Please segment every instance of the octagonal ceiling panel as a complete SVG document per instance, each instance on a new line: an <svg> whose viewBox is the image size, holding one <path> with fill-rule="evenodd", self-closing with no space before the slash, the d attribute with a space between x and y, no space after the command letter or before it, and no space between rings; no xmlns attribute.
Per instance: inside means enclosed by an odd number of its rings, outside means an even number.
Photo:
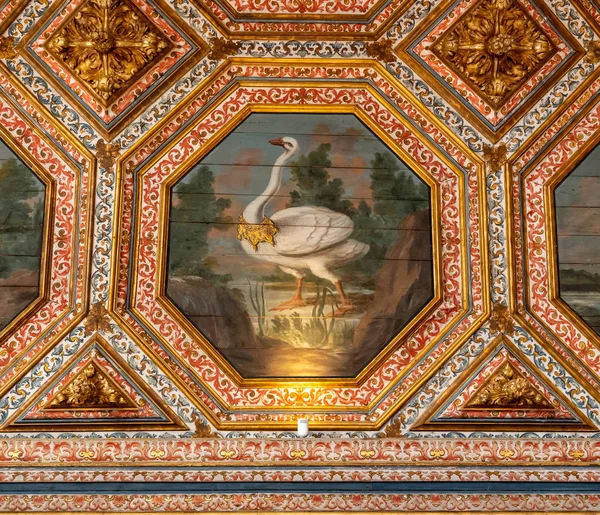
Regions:
<svg viewBox="0 0 600 515"><path fill-rule="evenodd" d="M446 331L460 331L461 338L477 327L477 321L485 317L481 285L487 276L479 272L482 254L480 218L472 211L481 198L476 194L482 168L458 140L444 132L425 112L416 110L398 94L395 98L406 111L396 111L369 85L333 81L295 86L283 81L266 85L245 82L244 77L304 74L303 65L276 68L257 64L237 65L224 69L216 84L228 84L227 76L235 74L239 81L213 104L196 103L184 114L192 119L166 147L149 138L135 148L120 165L124 178L120 194L122 211L119 253L121 263L113 309L119 319L144 336L144 343L179 377L213 423L222 428L240 428L255 423L272 427L293 423L293 410L302 405L319 427L335 427L351 419L362 427L377 427L405 400L436 363L435 357L450 351L452 341L439 336ZM319 139L341 136L345 129L320 133L318 126L334 122L335 118L351 120L351 134L358 130L371 145L388 145L370 149L366 164L379 152L379 160L390 160L395 180L407 189L419 189L415 173L430 188L432 256L439 256L439 266L433 266L434 298L417 314L430 296L414 297L415 304L406 307L413 317L405 327L407 316L387 316L401 331L386 347L386 338L374 341L372 352L352 368L345 365L327 377L320 362L321 369L272 379L272 372L238 371L226 360L232 349L216 349L191 322L195 312L201 284L182 284L192 278L186 267L197 246L185 241L192 231L179 231L177 244L185 251L177 258L168 247L169 228L168 209L173 206L171 228L190 212L195 185L183 207L178 195L197 179L202 193L214 199L213 220L204 223L205 238L221 244L225 235L217 230L207 232L208 224L221 222L224 230L239 225L226 240L246 267L264 267L252 247L240 253L241 244L258 235L257 248L272 249L271 236L277 247L277 223L239 224L239 215L264 190L282 147L268 142L283 137L282 128L263 130L249 156L239 156L229 145L239 149L239 139L262 125L251 120L270 118L264 113L275 113L287 121L285 128L303 141L305 157L319 148ZM250 316L269 316L269 331L286 332L286 367L293 366L294 342L306 346L289 311L269 311L289 301L295 301L296 284L268 306L262 306L262 287L238 283L246 292L232 292ZM334 326L360 306L349 305L341 317L342 294L331 280L319 279L320 300L326 290L322 313L317 298L317 278L307 274L302 285L303 299L315 304L296 318L322 319L314 333ZM341 169L359 169L341 179L348 192L366 179L363 215L374 209L367 201L372 196L370 171L365 173L364 162L352 162L354 150L335 151ZM215 276L241 273L234 267L219 271L218 260L228 253L222 248L205 263L211 269L204 277L222 281L219 287L206 290L219 302L228 301L221 288L230 278ZM392 92L386 78L367 67L348 70L340 63L337 69L318 69L325 76L368 76L381 90ZM258 272L274 285L281 279L294 284L293 273L286 272L272 269ZM248 182L248 169L253 167L258 154L267 173L255 174L265 182ZM237 167L245 191L240 191L234 174L225 182L219 168ZM345 293L351 303L368 299L368 294L355 286ZM304 131L295 127L310 113L323 118ZM294 190L290 166L286 197ZM368 140L369 132L353 118L358 118L378 139ZM203 161L214 148L221 158L211 157L203 166ZM248 334L261 332L257 319ZM202 260L208 258L208 247L199 249ZM328 182L334 180L337 168L330 168ZM366 246L348 232L347 238ZM176 132L178 126L170 124L166 130ZM467 210L469 223L460 215ZM213 180L212 193L205 185ZM156 138L169 137L162 131ZM236 210L225 213L235 203ZM406 273L403 280L414 280Z"/></svg>
<svg viewBox="0 0 600 515"><path fill-rule="evenodd" d="M353 377L393 340L434 296L431 236L431 200L429 187L352 114L256 114L252 114L171 188L167 284L166 291L173 302L243 377Z"/></svg>
<svg viewBox="0 0 600 515"><path fill-rule="evenodd" d="M42 261L42 249L44 218L46 199L46 186L1 139L0 141L0 331L6 328L15 317L40 296L40 281Z"/></svg>
<svg viewBox="0 0 600 515"><path fill-rule="evenodd" d="M600 375L595 367L600 355L597 334L581 319L591 315L589 322L593 325L594 277L589 270L594 261L585 251L586 245L594 245L594 224L591 218L584 219L595 204L585 199L585 193L593 191L595 179L590 167L597 157L596 153L589 154L600 139L597 122L600 111L600 81L595 81L579 101L588 103L582 114L577 118L553 145L547 146L548 136L564 129L565 119L559 119L537 140L526 148L512 164L513 174L513 228L515 240L515 273L524 280L516 288L516 299L524 320L541 338L544 346L552 351L557 359L575 368L573 373L593 397L597 397ZM582 108L576 104L569 109L574 112ZM590 161L583 160L590 154Z"/></svg>
<svg viewBox="0 0 600 515"><path fill-rule="evenodd" d="M30 249L19 256L19 266L30 269L28 274L39 273L39 301L32 303L18 324L10 323L5 329L0 342L0 391L8 392L15 382L69 331L84 315L88 294L90 236L89 232L91 193L90 175L93 159L72 136L39 115L39 110L9 84L4 74L0 74L0 134L4 142L27 168L39 178L24 185L19 183L23 176L12 176L12 183L4 186L13 193L10 198L4 197L3 206L7 206L12 213L19 216L23 226L12 227L8 233L24 233L19 239L20 244L27 243ZM21 229L34 228L33 218L44 225L40 251L30 240L39 240L40 236L33 237ZM25 391L19 391L9 399L12 407L18 407L24 400ZM6 93L23 101L24 106L18 106L5 97ZM67 157L56 145L57 139L65 145L71 157ZM45 200L43 216L38 212L38 202ZM8 410L0 412L2 422L6 421ZM39 125L29 117L29 113L38 118ZM11 171L3 166L3 178ZM16 360L21 364L19 368L12 366ZM3 220L11 222L8 213ZM41 256L40 265L34 264Z"/></svg>
<svg viewBox="0 0 600 515"><path fill-rule="evenodd" d="M55 2L50 9L50 20L43 18L26 34L21 45L25 51L23 55L61 92L73 100L86 114L88 119L103 136L109 139L145 106L151 103L206 53L206 45L198 35L183 23L164 1L146 2L138 0L78 0L74 2Z"/></svg>

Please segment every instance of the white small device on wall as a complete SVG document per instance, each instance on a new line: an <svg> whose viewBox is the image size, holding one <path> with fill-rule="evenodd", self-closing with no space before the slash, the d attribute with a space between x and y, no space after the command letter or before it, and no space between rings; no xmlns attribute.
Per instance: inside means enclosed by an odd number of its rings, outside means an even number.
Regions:
<svg viewBox="0 0 600 515"><path fill-rule="evenodd" d="M297 430L298 436L302 437L306 437L308 435L309 431L308 419L306 418L301 418L299 419L298 420L298 428Z"/></svg>

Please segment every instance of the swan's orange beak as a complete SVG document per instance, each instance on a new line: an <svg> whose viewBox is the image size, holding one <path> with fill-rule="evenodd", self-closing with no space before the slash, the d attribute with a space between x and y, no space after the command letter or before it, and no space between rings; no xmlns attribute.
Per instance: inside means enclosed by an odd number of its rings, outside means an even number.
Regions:
<svg viewBox="0 0 600 515"><path fill-rule="evenodd" d="M273 145L282 146L283 148L284 144L283 138L277 138L279 139L275 139L269 140L269 143Z"/></svg>

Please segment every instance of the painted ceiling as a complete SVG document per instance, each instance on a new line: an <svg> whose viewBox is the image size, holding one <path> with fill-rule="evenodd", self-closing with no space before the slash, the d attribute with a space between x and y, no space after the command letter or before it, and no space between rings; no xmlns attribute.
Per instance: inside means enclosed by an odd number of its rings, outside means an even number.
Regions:
<svg viewBox="0 0 600 515"><path fill-rule="evenodd" d="M209 482L598 481L600 418L600 285L598 250L600 107L600 6L593 0L28 0L0 2L0 179L10 186L0 198L3 228L0 245L0 389L0 483L63 482ZM245 366L255 353L237 354L216 341L226 327L211 332L192 320L175 273L175 211L182 212L183 194L204 165L212 167L217 185L228 184L230 197L259 186L235 182L262 163L226 160L241 145L259 145L267 126L293 134L301 145L327 144L322 128L366 142L351 149L357 156L388 153L422 193L418 200L427 210L427 289L385 339L377 339L372 325L364 333L372 351L332 374L300 366L310 353L291 350L283 362L264 351L261 372ZM0 511L63 511L416 510L599 510L599 495L519 493L505 497L479 493L402 495L367 493L156 494L142 493L37 496L0 490ZM340 307L332 306L329 320L321 307L320 328L328 339ZM347 192L371 195L368 184L346 180ZM308 418L311 432L307 439L296 436L297 418ZM316 294L333 299L345 293L331 285ZM376 200L362 203L365 214L377 211ZM231 258L224 273L235 274L237 261ZM355 162L344 167L369 175Z"/></svg>

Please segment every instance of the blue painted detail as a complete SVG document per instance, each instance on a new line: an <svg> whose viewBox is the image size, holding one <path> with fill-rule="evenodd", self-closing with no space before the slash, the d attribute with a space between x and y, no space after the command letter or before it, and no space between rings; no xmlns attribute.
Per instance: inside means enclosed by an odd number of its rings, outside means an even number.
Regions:
<svg viewBox="0 0 600 515"><path fill-rule="evenodd" d="M117 482L87 483L29 483L0 484L0 495L14 495L25 494L29 495L50 494L76 495L83 494L92 495L104 494L108 495L146 493L159 494L202 494L225 493L337 493L360 494L530 494L600 494L600 483L592 482L565 483L557 482L499 482L308 482L168 482L126 483Z"/></svg>

